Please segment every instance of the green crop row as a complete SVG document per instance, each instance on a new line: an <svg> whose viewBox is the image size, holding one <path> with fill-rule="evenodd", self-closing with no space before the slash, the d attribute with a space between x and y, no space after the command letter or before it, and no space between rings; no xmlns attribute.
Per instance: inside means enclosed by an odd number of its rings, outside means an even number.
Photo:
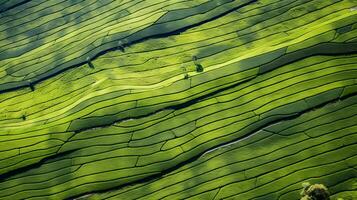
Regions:
<svg viewBox="0 0 357 200"><path fill-rule="evenodd" d="M351 191L356 189L353 183L357 174L356 168L356 121L357 97L347 99L304 114L298 118L273 124L230 144L214 149L200 157L195 161L177 169L159 178L106 193L89 195L87 199L262 199L298 199L302 188L301 183L307 181L314 183L323 183L327 185L331 194L336 194L335 197L350 199L355 197Z"/></svg>
<svg viewBox="0 0 357 200"><path fill-rule="evenodd" d="M11 177L0 184L1 195L16 198L25 198L50 196L62 198L98 190L102 190L121 185L160 173L205 152L206 150L251 134L257 129L275 121L294 116L320 105L350 95L355 92L355 88L357 72L354 65L356 61L355 56L321 56L308 58L263 74L256 78L196 103L182 108L164 110L144 118L125 121L107 127L74 133L65 143L57 142L53 137L33 145L25 145L45 138L37 137L30 137L23 140L23 154L19 156L13 156L1 161L2 170L18 166L34 159L42 159L44 152L40 149L49 150L51 146L60 147L55 153L70 152L72 153L49 161L38 167ZM14 140L5 148L15 150L19 140Z"/></svg>

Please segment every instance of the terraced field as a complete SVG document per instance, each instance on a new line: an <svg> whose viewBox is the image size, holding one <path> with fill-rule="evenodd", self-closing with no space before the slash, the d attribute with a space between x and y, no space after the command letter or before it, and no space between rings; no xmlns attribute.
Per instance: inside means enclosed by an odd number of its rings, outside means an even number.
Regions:
<svg viewBox="0 0 357 200"><path fill-rule="evenodd" d="M286 200L299 199L303 182L321 183L328 186L332 199L357 199L357 0L108 0L64 1L0 0L0 199L230 199Z"/></svg>

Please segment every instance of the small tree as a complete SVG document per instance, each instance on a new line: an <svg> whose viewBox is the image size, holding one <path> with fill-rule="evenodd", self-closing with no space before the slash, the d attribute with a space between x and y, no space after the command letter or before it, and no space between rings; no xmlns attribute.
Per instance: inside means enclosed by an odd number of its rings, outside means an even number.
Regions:
<svg viewBox="0 0 357 200"><path fill-rule="evenodd" d="M204 70L203 66L198 62L198 58L195 56L193 56L192 59L196 67L196 71L199 72L203 72Z"/></svg>
<svg viewBox="0 0 357 200"><path fill-rule="evenodd" d="M329 193L327 187L322 184L317 184L311 185L311 184L307 182L302 184L303 188L301 195L302 196L301 200L330 200Z"/></svg>
<svg viewBox="0 0 357 200"><path fill-rule="evenodd" d="M91 61L90 57L88 56L86 59L87 62L90 68L94 69L94 66L92 62Z"/></svg>
<svg viewBox="0 0 357 200"><path fill-rule="evenodd" d="M124 53L125 51L124 45L122 41L120 39L117 44L117 49Z"/></svg>

